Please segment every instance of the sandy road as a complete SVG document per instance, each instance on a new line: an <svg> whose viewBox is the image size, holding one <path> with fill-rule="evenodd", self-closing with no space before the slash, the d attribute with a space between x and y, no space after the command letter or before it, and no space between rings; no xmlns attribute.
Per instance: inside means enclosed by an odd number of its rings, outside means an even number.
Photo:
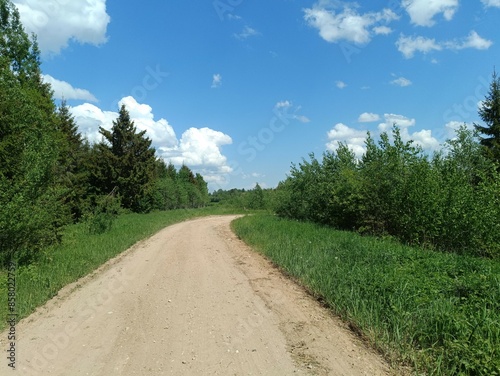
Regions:
<svg viewBox="0 0 500 376"><path fill-rule="evenodd" d="M378 356L366 348L337 320L262 257L252 251L234 236L229 225L234 216L219 216L197 219L167 227L149 239L138 244L91 275L64 289L51 301L17 326L20 338L17 344L17 374L24 375L265 375L389 375L388 368ZM7 360L2 356L0 375L15 374L7 368ZM1 333L2 349L6 348L6 333Z"/></svg>

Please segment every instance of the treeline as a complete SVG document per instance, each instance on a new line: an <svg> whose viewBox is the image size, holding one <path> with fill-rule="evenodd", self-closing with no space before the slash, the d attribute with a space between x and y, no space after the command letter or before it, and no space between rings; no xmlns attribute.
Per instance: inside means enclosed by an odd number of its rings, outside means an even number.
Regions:
<svg viewBox="0 0 500 376"><path fill-rule="evenodd" d="M457 137L446 143L445 151L429 156L411 142L403 142L398 127L393 128L392 141L387 133L382 134L378 143L368 135L366 142L366 151L359 161L345 143L340 145L336 151L325 153L320 161L311 154L310 159L292 167L290 176L277 187L277 213L284 217L310 221L341 229L358 231L362 233L394 237L405 243L420 245L446 251L471 253L475 255L494 257L500 256L500 180L497 163L488 158L473 132L464 126L457 133Z"/></svg>
<svg viewBox="0 0 500 376"><path fill-rule="evenodd" d="M465 123L457 132L456 137L446 142L443 149L431 156L425 153L411 141L405 143L396 124L393 129L391 138L385 131L377 142L368 134L365 142L367 151L358 160L346 144L342 144L333 152L326 152L320 161L311 153L309 162L305 160L297 166L293 165L289 177L278 185L277 191L276 210L279 215L290 218L310 221L342 229L383 236L392 236L405 243L424 246L442 250L491 257L500 257L500 80L494 71L489 91L477 112L485 125L474 124L474 130L467 129Z"/></svg>
<svg viewBox="0 0 500 376"><path fill-rule="evenodd" d="M0 263L5 263L14 256L19 262L29 262L42 250L60 240L62 226L84 220L98 222L105 217L109 218L121 211L144 212L180 208L200 207L208 202L207 184L201 175L193 173L187 166L183 166L177 171L173 165L167 165L155 156L155 151L144 132L138 132L125 107L121 108L111 130L100 128L102 141L92 145L81 136L67 106L64 101L58 108L55 104L51 87L41 80L40 55L35 36L29 37L22 27L17 9L10 1L0 0ZM93 227L97 231L105 230L108 225Z"/></svg>
<svg viewBox="0 0 500 376"><path fill-rule="evenodd" d="M241 209L255 210L270 209L274 207L274 189L262 189L260 185L257 182L255 186L252 190L239 189L235 188L228 190L224 190L220 189L211 193L210 194L210 202L213 204Z"/></svg>

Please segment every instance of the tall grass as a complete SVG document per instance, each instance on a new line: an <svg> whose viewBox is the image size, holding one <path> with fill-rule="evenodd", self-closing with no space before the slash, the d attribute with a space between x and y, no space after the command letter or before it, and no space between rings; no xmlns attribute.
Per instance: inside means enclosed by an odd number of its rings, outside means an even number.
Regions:
<svg viewBox="0 0 500 376"><path fill-rule="evenodd" d="M267 214L241 218L232 223L238 236L267 256L285 271L296 278L327 303L330 308L394 362L412 366L416 374L441 375L500 375L500 262L403 246L393 241L365 237L349 232L338 231L312 224L282 219Z"/></svg>
<svg viewBox="0 0 500 376"><path fill-rule="evenodd" d="M109 231L102 234L90 234L85 223L71 225L65 229L62 243L45 250L38 261L27 266L19 267L16 272L17 288L17 309L20 319L25 317L58 293L61 288L88 274L110 259L127 249L141 239L147 238L166 226L195 217L216 214L234 214L239 212L235 209L210 207L201 209L190 209L154 212L147 214L124 214L118 217ZM7 273L0 270L0 298L4 303L0 305L0 330L6 327L7 307Z"/></svg>

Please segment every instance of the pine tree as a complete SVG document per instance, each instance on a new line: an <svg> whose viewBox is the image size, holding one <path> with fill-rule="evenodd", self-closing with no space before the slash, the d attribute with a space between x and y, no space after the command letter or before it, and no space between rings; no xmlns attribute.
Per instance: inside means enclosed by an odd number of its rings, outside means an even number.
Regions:
<svg viewBox="0 0 500 376"><path fill-rule="evenodd" d="M500 79L494 70L492 77L492 81L490 85L489 91L481 105L478 112L480 117L486 125L484 126L474 124L475 129L480 133L480 143L486 148L488 157L494 160L495 162L500 163Z"/></svg>
<svg viewBox="0 0 500 376"><path fill-rule="evenodd" d="M104 139L96 147L94 155L96 166L92 174L93 182L99 194L106 195L113 191L117 191L123 207L137 212L141 210L141 200L148 189L148 185L153 183L155 176L156 162L155 151L151 146L151 140L145 136L146 131L137 132L135 125L124 105L120 109L118 120L113 122L112 130L107 130L101 127L100 132Z"/></svg>

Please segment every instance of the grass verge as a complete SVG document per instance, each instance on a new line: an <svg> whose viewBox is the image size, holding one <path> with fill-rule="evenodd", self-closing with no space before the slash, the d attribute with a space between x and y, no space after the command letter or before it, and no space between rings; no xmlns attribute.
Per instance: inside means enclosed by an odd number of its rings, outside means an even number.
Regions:
<svg viewBox="0 0 500 376"><path fill-rule="evenodd" d="M297 279L319 297L337 314L395 364L410 366L417 375L500 375L500 262L403 246L393 241L360 236L354 233L333 230L312 224L281 219L271 215L256 215L241 218L233 222L233 228L239 237L269 258L286 272Z"/></svg>
<svg viewBox="0 0 500 376"><path fill-rule="evenodd" d="M43 253L38 261L27 266L18 267L16 271L16 306L19 320L29 315L37 308L56 295L61 288L88 274L110 259L127 249L140 240L149 237L163 228L172 224L197 217L211 215L234 214L240 213L237 209L213 207L209 207L201 209L177 210L144 214L123 214L115 220L112 227L108 232L97 235L89 234L84 223L68 226L64 233L62 243L48 249ZM8 311L7 298L7 272L0 270L0 297L4 303L0 305L0 331L5 329Z"/></svg>

